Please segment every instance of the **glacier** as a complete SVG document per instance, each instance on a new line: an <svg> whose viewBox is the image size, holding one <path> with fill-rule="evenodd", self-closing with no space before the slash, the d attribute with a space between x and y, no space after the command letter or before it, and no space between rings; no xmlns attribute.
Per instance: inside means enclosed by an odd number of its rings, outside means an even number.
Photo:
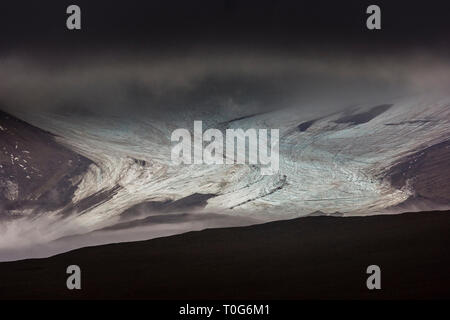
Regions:
<svg viewBox="0 0 450 320"><path fill-rule="evenodd" d="M309 214L316 211L327 213L339 212L348 215L377 213L404 201L415 192L406 187L399 190L392 187L382 174L408 154L449 139L450 99L422 98L391 100L392 107L364 123L357 123L340 121L346 117L367 112L373 105L360 106L330 115L316 114L308 117L289 109L262 114L227 123L227 119L208 117L210 128L220 124L230 128L280 128L280 170L275 176L261 176L258 165L173 165L170 160L170 133L178 127L188 127L197 116L187 114L182 121L163 122L145 118L103 118L75 119L71 117L43 115L26 120L56 135L58 141L93 161L88 172L83 178L73 198L74 203L93 194L120 186L112 198L92 208L88 208L76 217L77 222L89 228L94 228L108 224L128 208L144 201L176 200L194 193L216 194L209 200L203 211L253 217L265 220L287 219ZM299 125L309 121L313 123L305 130L298 129Z"/></svg>

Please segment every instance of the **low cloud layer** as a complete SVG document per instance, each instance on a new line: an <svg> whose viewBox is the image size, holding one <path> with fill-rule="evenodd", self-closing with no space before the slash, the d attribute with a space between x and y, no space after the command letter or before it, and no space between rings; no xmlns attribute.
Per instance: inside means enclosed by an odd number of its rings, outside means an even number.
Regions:
<svg viewBox="0 0 450 320"><path fill-rule="evenodd" d="M374 97L387 98L448 89L450 82L450 61L430 53L361 54L348 52L324 53L325 50L287 53L244 50L236 51L203 48L186 53L167 56L155 56L151 52L134 54L126 53L94 53L88 56L63 59L30 58L26 55L5 56L0 61L0 100L2 108L32 112L78 113L88 115L119 115L144 112L162 118L171 113L188 108L193 113L201 113L206 110L227 117L238 116L287 107L307 107L308 103L314 102L315 106L322 105L331 112L350 102L359 103Z"/></svg>

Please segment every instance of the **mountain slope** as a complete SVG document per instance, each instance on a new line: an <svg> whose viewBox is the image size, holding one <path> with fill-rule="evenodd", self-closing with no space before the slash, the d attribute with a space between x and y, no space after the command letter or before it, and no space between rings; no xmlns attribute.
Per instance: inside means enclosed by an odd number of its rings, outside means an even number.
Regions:
<svg viewBox="0 0 450 320"><path fill-rule="evenodd" d="M448 232L450 225L450 212L424 212L396 215L386 215L366 217L309 217L238 228L213 229L146 241L84 248L49 258L0 263L0 298L46 298L67 299L90 298L215 299L285 299L412 298L450 298L450 239ZM82 272L82 291L66 290L66 267L72 264L80 265ZM382 290L370 291L366 288L366 267L373 264L380 265Z"/></svg>
<svg viewBox="0 0 450 320"><path fill-rule="evenodd" d="M68 149L55 141L55 136L1 111L0 112L0 218L10 215L18 216L32 212L36 213L54 210L70 203L77 186L88 167L92 162L86 158Z"/></svg>

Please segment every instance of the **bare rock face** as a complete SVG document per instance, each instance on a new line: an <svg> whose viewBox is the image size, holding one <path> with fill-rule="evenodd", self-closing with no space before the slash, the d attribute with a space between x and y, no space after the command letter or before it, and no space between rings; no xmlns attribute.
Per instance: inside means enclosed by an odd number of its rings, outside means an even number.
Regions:
<svg viewBox="0 0 450 320"><path fill-rule="evenodd" d="M53 209L60 207L69 203L76 187L91 161L71 151L54 140L54 136L47 132L26 123L6 113L0 111L0 217L22 212L27 209L33 212L38 210Z"/></svg>
<svg viewBox="0 0 450 320"><path fill-rule="evenodd" d="M388 174L390 177L392 185L400 189L408 183L415 193L415 197L429 200L446 205L450 204L450 186L448 182L450 181L450 168L448 164L450 163L450 141L445 141L419 151L405 158L395 166L393 166Z"/></svg>

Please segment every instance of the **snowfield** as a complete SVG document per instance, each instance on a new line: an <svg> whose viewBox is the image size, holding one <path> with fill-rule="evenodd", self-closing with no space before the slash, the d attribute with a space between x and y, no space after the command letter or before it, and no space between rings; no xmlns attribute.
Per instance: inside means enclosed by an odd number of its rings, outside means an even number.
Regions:
<svg viewBox="0 0 450 320"><path fill-rule="evenodd" d="M208 202L203 211L251 217L266 220L286 219L309 214L319 210L325 213L338 212L347 215L372 214L405 201L414 191L406 187L400 190L391 187L388 180L383 178L383 174L398 161L409 154L449 139L450 103L449 99L413 98L394 101L385 105L370 105L353 107L335 114L310 114L306 116L289 109L254 116L230 122L212 115L207 119L208 127L237 128L280 128L280 169L277 175L261 176L259 167L254 165L173 165L170 160L170 133L178 127L192 128L196 115L187 114L183 121L163 122L141 117L129 118L76 119L67 117L43 116L27 120L36 125L57 135L59 141L94 162L80 184L73 199L74 203L94 194L118 188L113 197L86 210L75 219L81 224L93 229L109 224L125 210L144 201L176 200L195 193L216 194Z"/></svg>
<svg viewBox="0 0 450 320"><path fill-rule="evenodd" d="M71 178L76 188L70 204L53 210L45 210L38 214L31 209L21 212L22 218L0 222L0 261L36 257L43 257L81 247L116 242L143 240L213 227L239 226L310 215L327 214L346 216L381 214L406 211L398 206L415 195L413 179L407 179L402 188L391 184L389 170L400 163L407 164L406 170L414 170L414 160L405 160L429 147L448 142L450 138L450 99L423 97L370 103L347 108L331 113L324 112L325 108L290 108L232 119L217 114L188 112L165 121L144 115L123 117L99 117L65 116L52 113L28 114L16 114L23 120L55 135L56 141L93 162L82 175ZM171 162L171 133L178 128L192 128L194 120L203 120L204 129L217 128L223 131L229 128L280 129L279 172L272 175L262 175L259 165L238 164L210 165L176 165ZM449 170L438 153L438 170ZM123 227L123 223L130 223L130 227Z"/></svg>

